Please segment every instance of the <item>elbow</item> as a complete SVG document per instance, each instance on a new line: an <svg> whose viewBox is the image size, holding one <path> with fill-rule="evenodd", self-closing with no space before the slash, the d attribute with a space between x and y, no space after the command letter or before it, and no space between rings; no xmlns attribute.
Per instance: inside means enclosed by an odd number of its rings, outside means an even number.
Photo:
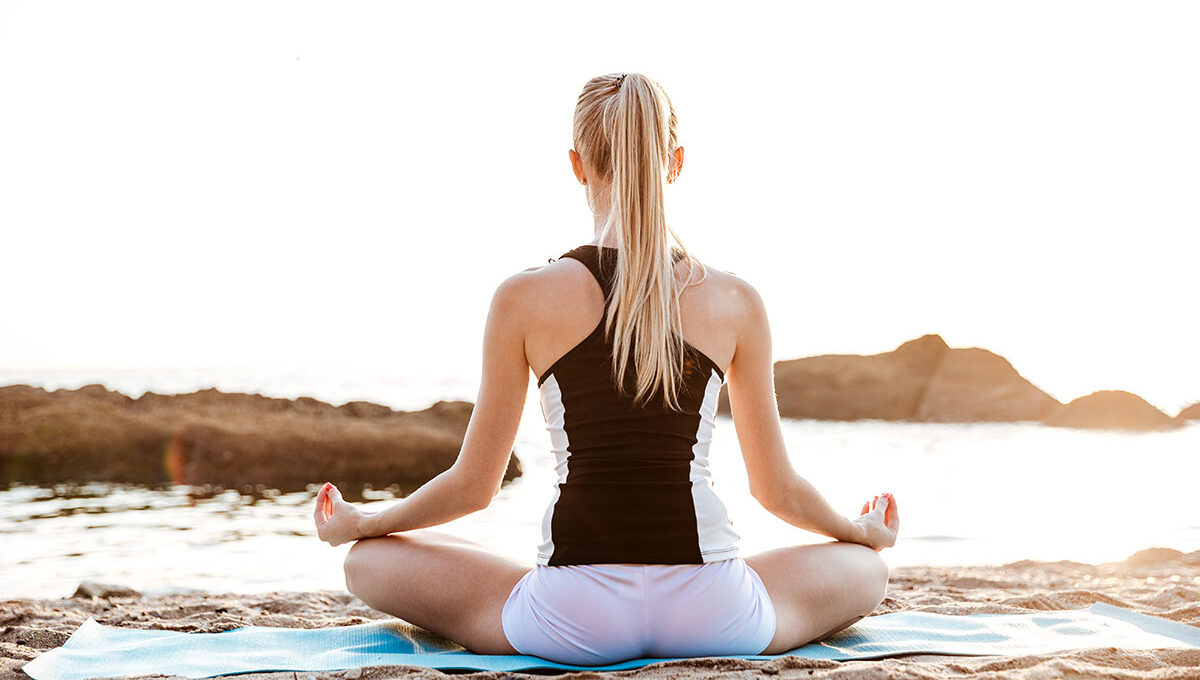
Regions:
<svg viewBox="0 0 1200 680"><path fill-rule="evenodd" d="M750 490L752 496L763 508L776 515L782 512L794 495L794 476L776 476L756 484L751 481Z"/></svg>
<svg viewBox="0 0 1200 680"><path fill-rule="evenodd" d="M775 512L776 496L767 489L762 489L751 486L750 491L753 498L765 509L773 513Z"/></svg>
<svg viewBox="0 0 1200 680"><path fill-rule="evenodd" d="M462 514L469 514L487 508L498 491L498 486L491 488L491 484L481 479L480 475L471 474L457 462L441 474L445 477L446 488L442 489L448 502L455 503Z"/></svg>
<svg viewBox="0 0 1200 680"><path fill-rule="evenodd" d="M465 515L482 510L488 507L491 502L491 498L484 490L466 490L459 495L460 507Z"/></svg>
<svg viewBox="0 0 1200 680"><path fill-rule="evenodd" d="M468 495L468 512L477 512L488 508L495 497L499 494L500 486L498 485L491 489L484 489Z"/></svg>
<svg viewBox="0 0 1200 680"><path fill-rule="evenodd" d="M473 503L469 505L470 512L477 512L485 509L489 507L494 496L495 495L483 495L481 494L475 498Z"/></svg>

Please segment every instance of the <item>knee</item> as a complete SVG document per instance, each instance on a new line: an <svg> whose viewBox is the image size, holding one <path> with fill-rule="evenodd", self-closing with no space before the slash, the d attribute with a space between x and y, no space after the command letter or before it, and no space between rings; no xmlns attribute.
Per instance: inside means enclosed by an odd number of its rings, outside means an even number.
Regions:
<svg viewBox="0 0 1200 680"><path fill-rule="evenodd" d="M864 617L876 609L885 597L890 570L880 553L869 547L861 544L848 544L845 548L848 552L842 564L846 577L855 596L855 606Z"/></svg>
<svg viewBox="0 0 1200 680"><path fill-rule="evenodd" d="M868 601L870 608L867 612L867 615L881 604L886 595L887 587L890 574L890 568L878 551L863 546L867 553L864 557L864 572L865 590L869 594Z"/></svg>
<svg viewBox="0 0 1200 680"><path fill-rule="evenodd" d="M356 588L363 582L363 578L369 566L372 543L377 538L369 538L356 541L347 553L343 564L346 588L352 593L356 593Z"/></svg>

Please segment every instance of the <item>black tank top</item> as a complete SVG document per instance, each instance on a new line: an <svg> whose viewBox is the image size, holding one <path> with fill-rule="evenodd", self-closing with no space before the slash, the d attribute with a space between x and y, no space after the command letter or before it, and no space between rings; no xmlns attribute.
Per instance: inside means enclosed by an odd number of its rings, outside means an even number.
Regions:
<svg viewBox="0 0 1200 680"><path fill-rule="evenodd" d="M713 562L738 557L740 539L729 520L726 507L714 492L708 465L708 450L714 428L717 399L725 375L709 357L685 342L684 381L678 396L682 411L663 410L661 392L643 407L632 404L632 368L626 377L627 395L618 395L611 371L612 344L605 338L603 315L592 333L552 364L538 380L542 410L556 460L557 482L554 495L544 516L536 564L551 566L596 563L680 564ZM588 244L561 255L581 261L598 281L604 294L606 315L618 250ZM676 262L683 253L674 250Z"/></svg>

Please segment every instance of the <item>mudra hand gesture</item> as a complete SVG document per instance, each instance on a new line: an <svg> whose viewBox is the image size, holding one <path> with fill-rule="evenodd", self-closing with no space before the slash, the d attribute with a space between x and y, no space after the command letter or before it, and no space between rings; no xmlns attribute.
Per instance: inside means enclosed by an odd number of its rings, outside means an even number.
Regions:
<svg viewBox="0 0 1200 680"><path fill-rule="evenodd" d="M362 537L360 533L360 520L365 514L353 504L344 501L337 487L328 482L318 491L314 516L318 537L333 546L356 540Z"/></svg>
<svg viewBox="0 0 1200 680"><path fill-rule="evenodd" d="M894 498L889 492L875 497L870 501L863 504L861 516L852 521L859 526L863 538L860 542L878 552L895 544L899 526L898 509Z"/></svg>

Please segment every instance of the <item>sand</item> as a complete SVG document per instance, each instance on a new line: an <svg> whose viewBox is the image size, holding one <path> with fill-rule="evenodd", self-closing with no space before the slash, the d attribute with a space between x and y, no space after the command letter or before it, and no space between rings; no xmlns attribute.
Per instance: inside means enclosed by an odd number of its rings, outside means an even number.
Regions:
<svg viewBox="0 0 1200 680"><path fill-rule="evenodd" d="M951 614L1006 613L1085 608L1098 601L1200 627L1200 551L1188 553L1158 548L1140 551L1124 561L1094 565L1068 561L1052 562L1019 561L1001 566L893 567L887 596L875 614L912 610ZM347 592L279 592L250 595L199 593L151 597L69 598L54 600L10 600L0 603L0 680L27 677L19 667L43 651L61 645L89 615L106 625L212 633L247 625L313 627L357 624L390 616L372 610ZM661 663L630 671L564 673L561 678L627 677L632 678L779 678L900 679L968 677L986 679L1118 678L1123 679L1200 679L1200 649L1124 650L1107 646L1046 655L977 657L918 655L868 661L832 662L789 657L766 661L703 659ZM308 673L277 672L237 675L238 680L289 680L325 678L432 678L452 675L484 680L507 678L542 678L544 674L482 672L453 673L408 666L380 666L345 671Z"/></svg>

